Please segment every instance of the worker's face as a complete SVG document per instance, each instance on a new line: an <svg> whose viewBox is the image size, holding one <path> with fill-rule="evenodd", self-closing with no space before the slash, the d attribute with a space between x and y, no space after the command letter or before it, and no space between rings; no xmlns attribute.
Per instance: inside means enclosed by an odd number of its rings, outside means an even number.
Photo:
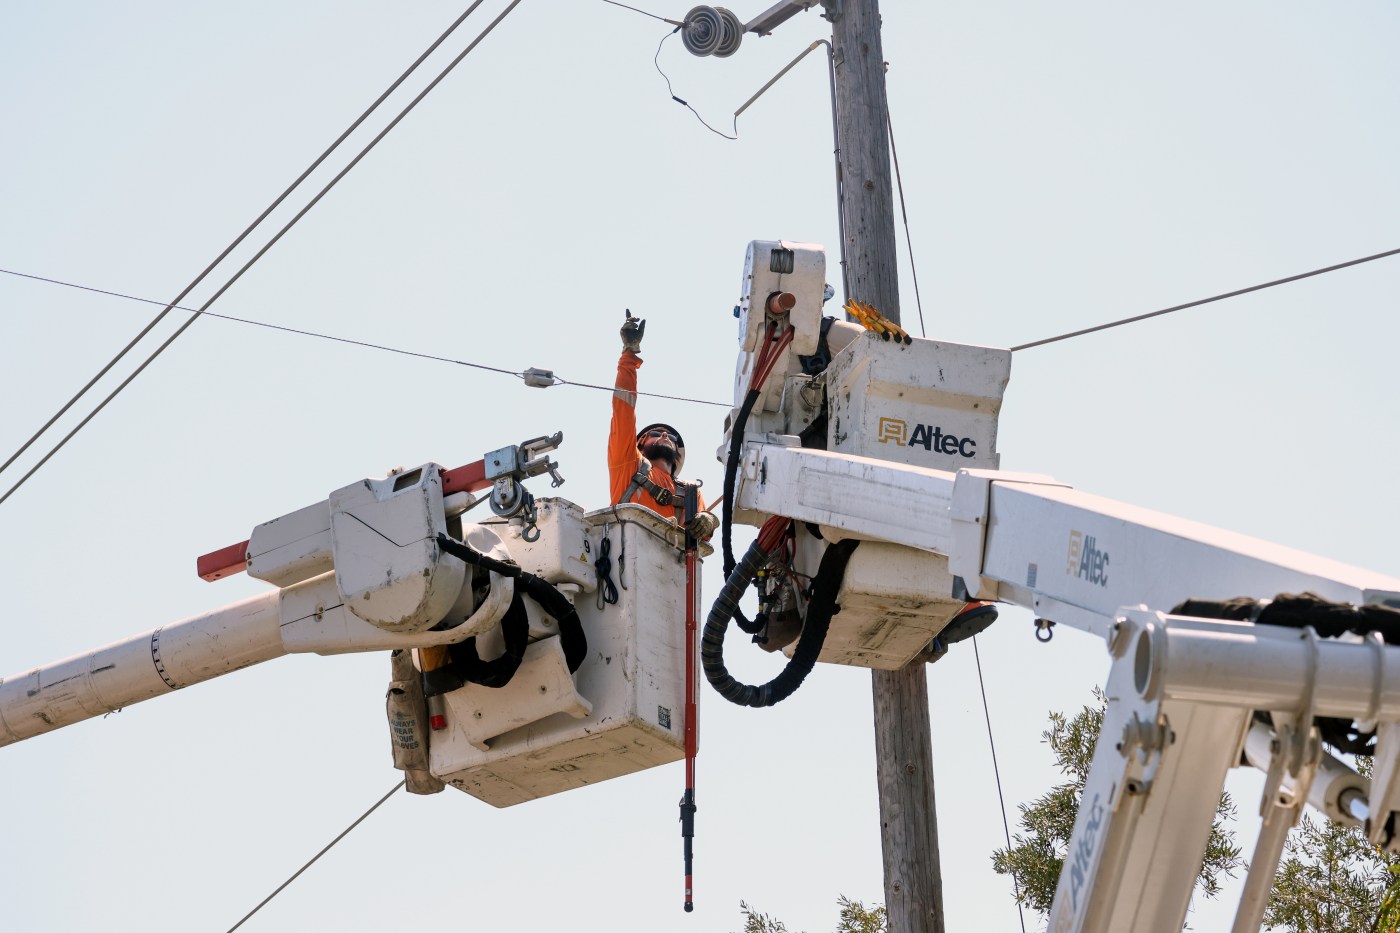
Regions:
<svg viewBox="0 0 1400 933"><path fill-rule="evenodd" d="M638 447L643 456L654 463L659 460L666 462L668 466L674 467L676 461L678 438L672 433L661 428L653 428L643 435L639 442Z"/></svg>

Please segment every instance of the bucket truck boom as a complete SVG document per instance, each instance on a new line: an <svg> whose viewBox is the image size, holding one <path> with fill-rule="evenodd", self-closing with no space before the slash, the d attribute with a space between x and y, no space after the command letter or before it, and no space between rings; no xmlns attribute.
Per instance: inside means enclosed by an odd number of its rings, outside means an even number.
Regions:
<svg viewBox="0 0 1400 933"><path fill-rule="evenodd" d="M493 451L479 461L450 471L432 463L344 486L321 501L256 527L247 540L200 557L197 572L211 582L242 571L275 587L267 593L0 681L0 745L10 744L288 653L394 652L388 715L396 766L407 772L410 791L430 794L449 784L497 806L508 806L683 758L688 714L685 665L686 545L682 529L640 506L626 505L589 512L561 498L536 499L522 484L547 472L558 486L563 481L548 454L563 438L557 433ZM600 578L593 556L613 546L626 557L627 587ZM485 501L495 515L468 524L464 512Z"/></svg>
<svg viewBox="0 0 1400 933"><path fill-rule="evenodd" d="M727 454L728 518L763 527L758 555L737 563L707 626L706 673L723 695L751 705L758 688L734 688L717 650L740 592L756 577L768 633L779 612L820 619L817 648L808 647L809 625L787 650L794 656L883 669L919 662L972 632L958 629L967 600L998 601L1032 610L1043 640L1056 622L1094 634L1106 642L1111 660L1105 718L1051 915L1053 933L1177 933L1182 925L1226 774L1232 766L1250 763L1268 774L1261 810L1265 818L1234 930L1256 931L1287 830L1309 800L1335 821L1365 825L1372 842L1400 852L1400 579L1075 490L1047 476L997 471L996 422L1011 360L1007 350L890 337L889 329L820 319L822 248L809 244L755 240L747 251L740 307L740 351ZM1374 782L1322 750L1318 717L1333 717L1377 736ZM823 557L840 541L853 548L841 580L822 582ZM1184 608L1242 604L1246 609L1203 619ZM817 605L821 592L834 593L839 613ZM797 593L788 581L815 579Z"/></svg>

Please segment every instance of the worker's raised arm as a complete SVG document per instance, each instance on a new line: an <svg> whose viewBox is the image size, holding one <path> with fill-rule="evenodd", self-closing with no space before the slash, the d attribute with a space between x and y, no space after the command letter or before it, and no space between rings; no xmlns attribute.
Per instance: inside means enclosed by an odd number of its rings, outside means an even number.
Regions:
<svg viewBox="0 0 1400 933"><path fill-rule="evenodd" d="M645 329L645 320L631 316L629 309L620 332L623 348L619 359L612 403L612 417L608 442L609 502L615 505L621 500L638 468L641 456L637 448L636 433L637 372L643 361L638 354Z"/></svg>

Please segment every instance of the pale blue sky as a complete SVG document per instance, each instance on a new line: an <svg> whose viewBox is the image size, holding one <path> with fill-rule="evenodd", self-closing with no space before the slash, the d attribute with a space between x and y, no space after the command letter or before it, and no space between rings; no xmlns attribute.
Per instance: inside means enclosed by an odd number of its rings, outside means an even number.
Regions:
<svg viewBox="0 0 1400 933"><path fill-rule="evenodd" d="M930 337L1008 346L1400 246L1399 11L1389 2L1173 4L885 1L889 93ZM669 98L651 60L667 26L603 3L528 0L214 308L225 313L584 382L610 383L623 307L649 318L643 389L724 402L737 353L731 316L746 242L761 237L836 243L827 83L820 57L810 56L741 118L737 144L711 134ZM0 511L0 566L11 617L0 633L0 674L56 659L258 592L257 581L199 582L193 558L356 479L431 459L454 467L498 446L562 428L563 494L589 509L604 504L608 394L580 388L530 389L504 376L201 320ZM12 5L0 12L0 267L170 299L461 11L448 3L322 2L215 6L168 3ZM460 794L394 799L247 925L248 930L381 930L410 923L641 933L738 929L740 897L812 933L834 926L836 895L882 900L868 674L824 666L782 707L752 712L704 696L694 915L680 913L679 765L499 812ZM1388 572L1398 574L1394 362L1400 262L1389 260L1099 335L1016 354L1000 430L1003 468L1047 473L1078 487ZM287 658L0 752L9 857L0 879L0 917L6 930L224 930L398 780L387 759L383 657ZM972 651L963 644L929 671L949 930L1016 929L1009 885L989 868L1002 834ZM151 308L0 276L0 452L7 456L151 316ZM1056 778L1039 738L1047 709L1077 709L1107 670L1101 645L1069 630L1040 647L1025 613L1008 611L980 644L1007 802L1030 800ZM716 125L828 26L811 12L724 60L690 58L673 37L660 54L677 92ZM721 408L647 399L639 416L676 422L690 445L688 471L718 488ZM734 639L734 667L756 678L775 665ZM487 0L449 55L505 4ZM904 324L917 334L913 287L904 264ZM1244 813L1257 805L1248 779L1236 790ZM1226 928L1204 907L1195 929ZM646 7L679 18L691 5ZM746 19L770 4L732 7Z"/></svg>

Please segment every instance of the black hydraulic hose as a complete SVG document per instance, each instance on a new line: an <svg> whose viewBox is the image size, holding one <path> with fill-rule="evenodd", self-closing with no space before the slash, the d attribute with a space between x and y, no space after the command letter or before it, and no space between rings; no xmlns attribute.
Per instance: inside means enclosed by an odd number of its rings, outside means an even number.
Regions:
<svg viewBox="0 0 1400 933"><path fill-rule="evenodd" d="M823 646L832 616L837 612L836 598L849 559L859 542L855 540L845 540L829 546L822 557L801 635L792 658L776 678L761 686L741 684L729 674L723 660L723 638L738 601L752 578L768 559L768 555L756 540L742 561L728 578L707 619L701 645L702 665L708 680L721 696L735 704L760 708L774 705L792 694L812 670Z"/></svg>
<svg viewBox="0 0 1400 933"><path fill-rule="evenodd" d="M737 481L737 474L746 424L759 397L759 390L751 389L747 394L730 429L731 436L723 483L723 507L721 511L721 536L724 573L727 581L732 578L736 566L732 546L732 530L734 494ZM749 574L743 581L739 590L733 599L729 614L741 630L750 635L756 635L760 630L763 624L757 620L750 622L738 607L738 601L754 574Z"/></svg>
<svg viewBox="0 0 1400 933"><path fill-rule="evenodd" d="M1336 638L1349 633L1358 635L1379 634L1386 645L1400 644L1400 610L1380 605L1355 606L1326 599L1314 593L1306 592L1301 594L1279 594L1271 600L1242 597L1225 600L1187 599L1170 610L1173 615L1242 621L1299 629L1310 627L1322 638ZM1319 717L1314 719L1324 742L1345 753L1357 755L1372 755L1375 750L1375 729L1361 729L1357 722L1348 717ZM1272 725L1272 718L1266 713L1256 713L1256 717Z"/></svg>
<svg viewBox="0 0 1400 933"><path fill-rule="evenodd" d="M481 659L476 647L477 637L469 637L461 643L447 646L450 662L444 670L461 684L471 682L490 688L501 688L508 684L522 663L528 644L528 620L522 594L517 592L501 622L505 651L498 657L488 661Z"/></svg>
<svg viewBox="0 0 1400 933"><path fill-rule="evenodd" d="M524 594L535 600L546 613L558 622L560 641L570 673L576 672L587 655L586 637L577 611L570 600L549 582L535 575L525 572L516 564L503 562L477 552L468 546L440 533L436 541L442 550L468 563L513 579Z"/></svg>

